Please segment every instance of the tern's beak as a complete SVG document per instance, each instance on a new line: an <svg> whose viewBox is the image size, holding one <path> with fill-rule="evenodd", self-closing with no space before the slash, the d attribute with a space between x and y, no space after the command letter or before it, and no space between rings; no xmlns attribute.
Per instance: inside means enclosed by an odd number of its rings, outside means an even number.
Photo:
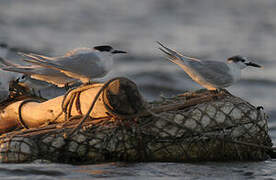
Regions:
<svg viewBox="0 0 276 180"><path fill-rule="evenodd" d="M127 53L127 52L119 50L114 50L110 53L114 54L125 53Z"/></svg>
<svg viewBox="0 0 276 180"><path fill-rule="evenodd" d="M257 64L250 62L246 63L244 63L248 66L251 66L259 68L263 68L263 67Z"/></svg>

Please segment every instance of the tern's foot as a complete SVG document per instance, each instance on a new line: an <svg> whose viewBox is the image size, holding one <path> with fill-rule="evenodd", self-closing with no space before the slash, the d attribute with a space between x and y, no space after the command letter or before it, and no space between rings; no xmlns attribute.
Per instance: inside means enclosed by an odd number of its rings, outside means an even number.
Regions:
<svg viewBox="0 0 276 180"><path fill-rule="evenodd" d="M225 89L221 88L213 90L209 90L210 93L213 94L232 94L230 92Z"/></svg>
<svg viewBox="0 0 276 180"><path fill-rule="evenodd" d="M228 95L230 95L232 94L225 89L218 89L214 90L209 90L210 97L211 95L214 100L218 100L220 97L224 97Z"/></svg>
<svg viewBox="0 0 276 180"><path fill-rule="evenodd" d="M224 89L220 89L220 93L223 93L227 95L231 95L231 94L228 90Z"/></svg>

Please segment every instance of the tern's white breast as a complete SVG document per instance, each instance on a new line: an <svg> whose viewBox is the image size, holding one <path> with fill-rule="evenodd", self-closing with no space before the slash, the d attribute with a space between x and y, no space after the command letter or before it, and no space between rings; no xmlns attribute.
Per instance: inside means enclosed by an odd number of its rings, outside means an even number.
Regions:
<svg viewBox="0 0 276 180"><path fill-rule="evenodd" d="M236 82L241 79L241 70L239 66L237 64L233 63L229 63L227 64L230 69L230 73L232 76L234 80L234 82Z"/></svg>

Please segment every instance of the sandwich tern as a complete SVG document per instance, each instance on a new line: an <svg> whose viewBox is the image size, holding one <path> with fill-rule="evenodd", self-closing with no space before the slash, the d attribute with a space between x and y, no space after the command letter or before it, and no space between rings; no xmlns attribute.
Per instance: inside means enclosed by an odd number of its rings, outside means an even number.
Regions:
<svg viewBox="0 0 276 180"><path fill-rule="evenodd" d="M77 79L84 83L89 83L91 79L100 78L104 76L111 70L113 63L113 55L121 53L127 53L124 51L114 49L110 46L106 45L101 46L96 46L93 48L80 48L67 52L64 56L54 57L48 57L40 55L34 54L26 54L22 53L23 56L28 57L24 61L38 65L42 67L62 73L69 78Z"/></svg>
<svg viewBox="0 0 276 180"><path fill-rule="evenodd" d="M170 61L178 65L196 82L200 85L207 89L212 91L228 87L239 80L240 80L241 76L241 70L249 66L257 67L258 68L262 68L262 66L249 61L248 58L238 55L228 58L227 62L211 61L205 60L201 60L183 55L176 51L169 48L165 46L159 42L156 42L160 45L159 49L163 52L168 55Z"/></svg>

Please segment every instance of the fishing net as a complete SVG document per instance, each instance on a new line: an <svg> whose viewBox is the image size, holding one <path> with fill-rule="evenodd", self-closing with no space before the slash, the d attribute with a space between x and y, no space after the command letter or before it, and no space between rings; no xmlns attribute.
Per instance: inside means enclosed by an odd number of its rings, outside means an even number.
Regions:
<svg viewBox="0 0 276 180"><path fill-rule="evenodd" d="M131 82L127 85L123 86L114 85L112 90L105 88L100 98L105 99L108 112L111 116L100 118L89 117L80 124L81 117L73 119L65 124L54 124L44 127L7 133L1 137L0 158L1 162L24 162L36 159L46 159L56 162L79 163L91 163L111 161L161 161L182 162L199 161L264 160L269 158L269 154L272 150L272 144L268 132L267 121L268 117L260 107L257 108L245 101L226 92L222 92L215 94L207 92L190 93L179 96L145 104L142 99L135 84ZM117 91L124 92L120 97L128 100L126 105L119 102L114 93L114 86ZM120 108L113 108L115 103ZM110 95L105 98L105 94Z"/></svg>

